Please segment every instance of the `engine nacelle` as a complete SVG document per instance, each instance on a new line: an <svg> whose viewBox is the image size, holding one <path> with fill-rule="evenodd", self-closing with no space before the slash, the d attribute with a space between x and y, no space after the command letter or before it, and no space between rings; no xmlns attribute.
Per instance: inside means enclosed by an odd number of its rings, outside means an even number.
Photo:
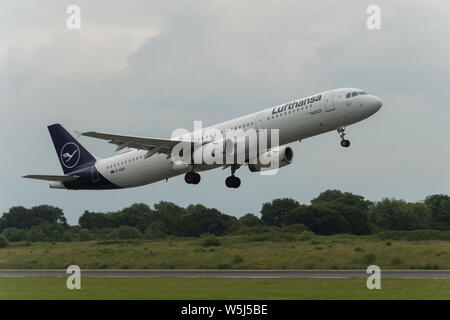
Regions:
<svg viewBox="0 0 450 320"><path fill-rule="evenodd" d="M278 168L280 168L290 164L293 160L293 155L294 155L293 151L290 147L286 146L278 146L280 147L273 148L267 151L258 157L258 163L254 164L249 164L248 167L251 172L257 172L264 168L269 169L272 165L271 163L263 164L259 162L261 157L265 157L265 159L269 159L272 157L278 157ZM270 169L276 169L275 167Z"/></svg>
<svg viewBox="0 0 450 320"><path fill-rule="evenodd" d="M187 163L180 161L178 161L174 163L172 167L173 170L181 172L188 172L192 171L193 167L193 165L189 163Z"/></svg>

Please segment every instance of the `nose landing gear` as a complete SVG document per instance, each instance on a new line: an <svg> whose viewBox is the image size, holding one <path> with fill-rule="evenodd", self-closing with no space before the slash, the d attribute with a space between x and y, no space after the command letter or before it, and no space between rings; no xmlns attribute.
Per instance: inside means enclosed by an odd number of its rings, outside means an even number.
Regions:
<svg viewBox="0 0 450 320"><path fill-rule="evenodd" d="M346 136L345 130L345 126L339 126L337 130L341 138L341 146L346 148L350 146L350 141L345 139L345 134Z"/></svg>
<svg viewBox="0 0 450 320"><path fill-rule="evenodd" d="M345 139L341 141L341 146L344 147L348 147L350 146L350 142L349 140L345 140Z"/></svg>

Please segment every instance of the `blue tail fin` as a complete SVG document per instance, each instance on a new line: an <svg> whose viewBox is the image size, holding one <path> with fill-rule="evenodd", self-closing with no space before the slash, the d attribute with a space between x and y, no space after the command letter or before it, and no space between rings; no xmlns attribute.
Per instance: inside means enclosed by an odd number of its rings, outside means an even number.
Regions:
<svg viewBox="0 0 450 320"><path fill-rule="evenodd" d="M74 138L59 124L54 124L49 126L48 125L48 129L54 144L55 149L62 167L64 174L68 174L80 168L85 166L94 164L96 161L95 157L90 154L78 141Z"/></svg>

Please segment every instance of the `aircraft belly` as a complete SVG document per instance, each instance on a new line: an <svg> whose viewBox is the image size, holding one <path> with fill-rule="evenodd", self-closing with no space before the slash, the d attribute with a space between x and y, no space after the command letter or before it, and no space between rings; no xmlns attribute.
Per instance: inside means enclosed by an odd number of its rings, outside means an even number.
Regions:
<svg viewBox="0 0 450 320"><path fill-rule="evenodd" d="M300 136L303 138L311 137L312 136L334 130L339 126L339 120L338 122L340 116L339 111L332 111L330 112L325 112L305 118L300 119L300 125L299 123L300 131Z"/></svg>

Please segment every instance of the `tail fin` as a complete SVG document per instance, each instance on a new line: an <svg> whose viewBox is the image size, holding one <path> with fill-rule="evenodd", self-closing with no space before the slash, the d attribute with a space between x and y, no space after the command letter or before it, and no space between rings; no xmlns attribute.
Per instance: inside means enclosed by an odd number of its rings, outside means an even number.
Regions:
<svg viewBox="0 0 450 320"><path fill-rule="evenodd" d="M62 167L64 174L68 174L80 168L90 164L94 164L96 161L95 157L88 152L78 141L74 138L59 124L54 124L49 126L48 125L48 129L54 144L55 149Z"/></svg>

